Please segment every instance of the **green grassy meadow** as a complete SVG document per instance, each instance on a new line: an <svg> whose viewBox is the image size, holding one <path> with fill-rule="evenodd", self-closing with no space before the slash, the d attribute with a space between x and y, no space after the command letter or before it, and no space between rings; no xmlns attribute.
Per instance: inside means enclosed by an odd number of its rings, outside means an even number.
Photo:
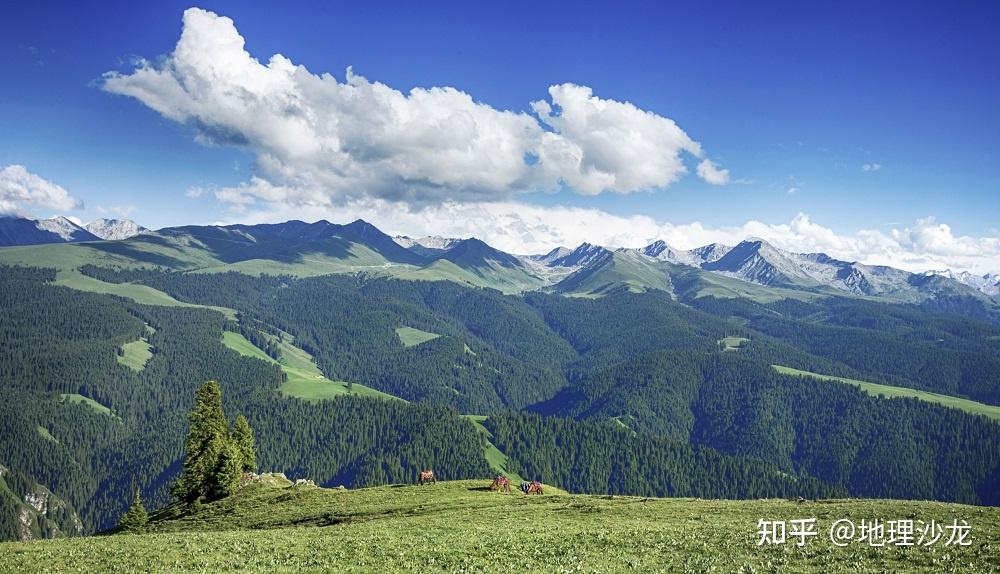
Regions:
<svg viewBox="0 0 1000 574"><path fill-rule="evenodd" d="M990 405L962 398L908 388L878 384L840 377L818 374L778 365L772 365L778 373L830 381L836 381L854 385L873 395L894 398L900 397L917 399L942 405L947 407L960 409L969 413L983 415L995 420L1000 420L1000 406Z"/></svg>
<svg viewBox="0 0 1000 574"><path fill-rule="evenodd" d="M122 346L123 354L116 357L119 363L136 371L142 371L145 367L146 363L152 358L151 346L145 338L127 343Z"/></svg>
<svg viewBox="0 0 1000 574"><path fill-rule="evenodd" d="M741 337L727 336L717 342L723 347L723 350L727 352L739 350L743 344L749 342L749 339Z"/></svg>
<svg viewBox="0 0 1000 574"><path fill-rule="evenodd" d="M78 394L61 394L60 398L64 401L71 403L78 403L86 405L98 413L110 416L114 416L112 410L108 407L91 398Z"/></svg>
<svg viewBox="0 0 1000 574"><path fill-rule="evenodd" d="M293 345L283 337L279 344L282 359L276 361L261 350L239 333L227 331L223 333L222 343L243 355L279 365L288 378L279 386L279 392L302 399L312 401L324 400L347 394L401 400L393 396L359 384L354 384L349 387L347 382L331 380L324 376L315 363L312 356L305 351Z"/></svg>
<svg viewBox="0 0 1000 574"><path fill-rule="evenodd" d="M574 297L593 298L600 297L623 288L634 293L640 293L652 289L662 290L669 293L673 292L671 280L662 264L616 253L604 264L591 270L582 270L568 276L558 287L560 293Z"/></svg>
<svg viewBox="0 0 1000 574"><path fill-rule="evenodd" d="M745 298L760 303L769 303L785 299L792 299L807 301L823 297L822 293L774 287L768 287L746 282L730 277L713 273L700 273L685 266L666 264L678 294L688 298L714 297L722 299Z"/></svg>
<svg viewBox="0 0 1000 574"><path fill-rule="evenodd" d="M0 264L52 268L61 271L72 271L86 264L127 269L142 267L142 264L129 257L117 255L88 247L86 243L56 243L50 244L5 247L0 250Z"/></svg>
<svg viewBox="0 0 1000 574"><path fill-rule="evenodd" d="M54 284L82 291L121 296L142 304L173 307L190 307L210 309L220 312L230 319L235 319L236 311L224 307L208 306L186 303L178 300L163 292L148 286L130 283L109 283L85 275L75 270L66 271L60 270L57 274Z"/></svg>
<svg viewBox="0 0 1000 574"><path fill-rule="evenodd" d="M412 347L440 337L439 334L433 333L410 327L404 326L395 329L400 340L405 347Z"/></svg>
<svg viewBox="0 0 1000 574"><path fill-rule="evenodd" d="M43 426L39 425L36 429L41 436L47 440L56 444L60 444L59 440L55 438L47 428Z"/></svg>
<svg viewBox="0 0 1000 574"><path fill-rule="evenodd" d="M394 274L397 279L416 281L449 281L467 286L493 288L508 294L518 293L540 287L544 283L539 278L522 270L505 268L492 263L484 267L464 268L448 260L440 259L421 267L412 267L408 269L399 266L400 271Z"/></svg>
<svg viewBox="0 0 1000 574"><path fill-rule="evenodd" d="M221 263L200 268L192 272L197 273L223 273L232 271L257 276L264 274L277 275L289 275L297 277L309 277L328 274L357 273L364 273L376 275L392 275L406 272L416 267L410 265L390 262L373 250L363 245L352 244L347 251L346 257L341 258L328 256L321 253L301 253L295 261L286 261L270 259L250 259L227 264Z"/></svg>
<svg viewBox="0 0 1000 574"><path fill-rule="evenodd" d="M1000 567L996 541L1000 535L1000 509L929 502L874 500L805 501L767 500L740 501L567 495L549 487L540 497L486 491L489 480L442 482L427 486L401 485L352 490L294 487L279 479L248 486L232 497L203 507L197 514L155 522L148 533L0 543L0 572L156 573L177 572L222 573L381 572L572 573L663 572L771 573L996 572ZM838 519L903 519L950 522L965 519L971 526L971 546L895 546L873 547L857 541L840 548L829 541L829 527ZM805 545L758 546L758 521L816 518L819 534Z"/></svg>

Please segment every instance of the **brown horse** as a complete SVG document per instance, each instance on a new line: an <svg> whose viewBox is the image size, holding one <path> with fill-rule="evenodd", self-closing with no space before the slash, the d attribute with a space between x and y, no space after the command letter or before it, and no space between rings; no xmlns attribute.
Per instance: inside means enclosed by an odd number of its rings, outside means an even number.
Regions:
<svg viewBox="0 0 1000 574"><path fill-rule="evenodd" d="M537 480L530 483L527 488L524 494L536 494L540 495L543 494L542 484Z"/></svg>
<svg viewBox="0 0 1000 574"><path fill-rule="evenodd" d="M510 493L510 479L503 475L498 475L493 481L489 488L494 491Z"/></svg>
<svg viewBox="0 0 1000 574"><path fill-rule="evenodd" d="M424 470L419 473L418 484L422 485L429 482L429 483L436 484L436 478L435 474L433 470Z"/></svg>

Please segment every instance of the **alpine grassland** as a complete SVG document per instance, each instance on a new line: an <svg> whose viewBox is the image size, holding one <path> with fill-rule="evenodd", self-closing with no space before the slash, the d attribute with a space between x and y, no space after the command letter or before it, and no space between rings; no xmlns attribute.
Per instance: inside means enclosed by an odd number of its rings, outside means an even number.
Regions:
<svg viewBox="0 0 1000 574"><path fill-rule="evenodd" d="M1000 533L1000 510L993 508L931 502L876 500L729 500L673 499L569 494L547 487L543 496L489 492L487 480L440 482L433 485L398 485L352 490L296 486L279 476L265 475L259 481L224 499L183 515L175 506L153 513L146 533L101 535L90 537L0 544L0 572L156 572L259 572L276 573L321 572L570 572L593 573L638 572L759 572L826 573L941 572L986 573L1000 568L996 542ZM948 534L931 546L875 546L855 541L841 547L830 542L829 529L838 520L908 519L945 524L965 520L969 524L968 545L946 545ZM784 521L815 517L818 534L799 546L794 536L781 545L759 545L759 520Z"/></svg>

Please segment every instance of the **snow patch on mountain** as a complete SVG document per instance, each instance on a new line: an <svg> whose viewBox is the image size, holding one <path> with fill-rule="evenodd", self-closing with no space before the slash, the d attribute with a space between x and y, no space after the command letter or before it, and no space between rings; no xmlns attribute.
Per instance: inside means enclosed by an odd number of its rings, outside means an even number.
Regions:
<svg viewBox="0 0 1000 574"><path fill-rule="evenodd" d="M429 236L414 238L403 235L393 237L393 240L402 247L409 248L416 246L432 249L446 251L463 241L462 239L437 236Z"/></svg>
<svg viewBox="0 0 1000 574"><path fill-rule="evenodd" d="M39 230L57 235L61 240L66 242L77 241L95 240L99 238L93 234L64 216L58 216L51 218L37 221L36 226Z"/></svg>
<svg viewBox="0 0 1000 574"><path fill-rule="evenodd" d="M978 275L965 271L956 272L949 269L941 270L926 271L925 275L935 275L948 278L973 288L989 296L994 297L1000 295L1000 273L989 273L982 275Z"/></svg>
<svg viewBox="0 0 1000 574"><path fill-rule="evenodd" d="M570 254L573 251L563 246L559 246L544 254L523 256L523 258L546 266L556 260L564 257Z"/></svg>
<svg viewBox="0 0 1000 574"><path fill-rule="evenodd" d="M83 228L103 240L124 240L149 231L132 220L126 219L121 220L100 218L88 223Z"/></svg>

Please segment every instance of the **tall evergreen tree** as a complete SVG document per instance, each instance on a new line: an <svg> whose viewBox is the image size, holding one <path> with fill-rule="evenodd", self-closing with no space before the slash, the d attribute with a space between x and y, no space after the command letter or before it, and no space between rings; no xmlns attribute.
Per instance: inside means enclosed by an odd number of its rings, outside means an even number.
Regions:
<svg viewBox="0 0 1000 574"><path fill-rule="evenodd" d="M257 468L256 451L255 441L253 431L245 417L241 414L237 418L235 422L231 437L233 443L239 452L242 461L241 468L242 472L256 472Z"/></svg>
<svg viewBox="0 0 1000 574"><path fill-rule="evenodd" d="M137 488L131 507L122 517L119 524L122 530L129 532L140 532L144 530L148 523L148 515L141 498L140 492Z"/></svg>
<svg viewBox="0 0 1000 574"><path fill-rule="evenodd" d="M232 495L239 487L243 471L242 465L243 457L238 447L230 440L226 440L220 445L216 466L209 478L206 488L206 500L218 500Z"/></svg>
<svg viewBox="0 0 1000 574"><path fill-rule="evenodd" d="M195 405L189 417L190 429L185 443L186 453L181 476L171 487L172 492L177 499L189 503L201 498L208 500L215 489L213 475L218 470L220 457L230 442L226 420L223 412L221 400L221 391L216 381L208 381L197 391Z"/></svg>

